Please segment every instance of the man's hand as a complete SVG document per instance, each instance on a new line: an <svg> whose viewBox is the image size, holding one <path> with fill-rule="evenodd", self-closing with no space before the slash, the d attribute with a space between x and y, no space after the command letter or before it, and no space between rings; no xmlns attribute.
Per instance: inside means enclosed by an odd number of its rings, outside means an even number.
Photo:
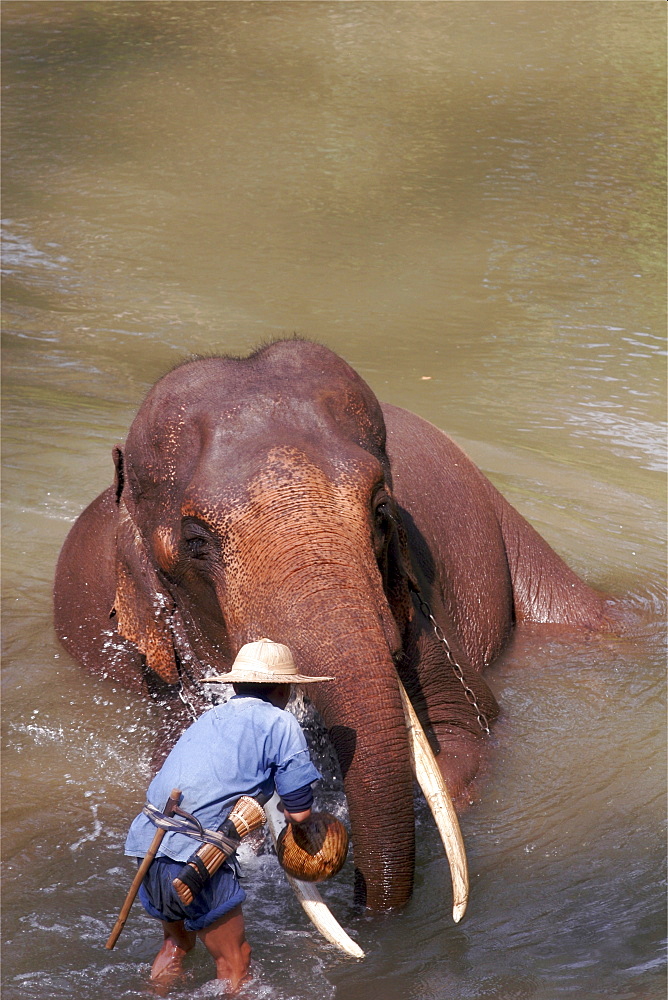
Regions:
<svg viewBox="0 0 668 1000"><path fill-rule="evenodd" d="M306 785L302 787L281 796L280 807L284 814L286 821L292 824L300 825L310 818L313 801L313 793L310 785Z"/></svg>
<svg viewBox="0 0 668 1000"><path fill-rule="evenodd" d="M296 812L289 812L281 801L280 806L282 810L286 821L298 825L307 820L311 814L311 810L310 808L304 811Z"/></svg>

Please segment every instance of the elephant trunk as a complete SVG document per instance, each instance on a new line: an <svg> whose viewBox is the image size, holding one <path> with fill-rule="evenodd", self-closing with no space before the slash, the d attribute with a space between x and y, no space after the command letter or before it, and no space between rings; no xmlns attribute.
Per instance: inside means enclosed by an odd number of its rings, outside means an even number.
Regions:
<svg viewBox="0 0 668 1000"><path fill-rule="evenodd" d="M308 672L324 670L336 678L334 682L314 685L313 700L328 730L342 769L352 831L355 866L355 899L373 909L385 909L403 906L411 896L415 851L414 836L413 791L410 757L403 711L393 662L387 650L356 631L343 638L339 632L335 643L309 649L298 648L297 659L308 665Z"/></svg>

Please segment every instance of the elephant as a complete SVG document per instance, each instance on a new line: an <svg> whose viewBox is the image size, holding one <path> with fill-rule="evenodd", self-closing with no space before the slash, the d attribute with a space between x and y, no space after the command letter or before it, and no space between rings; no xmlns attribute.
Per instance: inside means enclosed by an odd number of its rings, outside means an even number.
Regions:
<svg viewBox="0 0 668 1000"><path fill-rule="evenodd" d="M190 358L162 377L149 392L130 427L125 446L114 447L115 481L84 510L72 527L58 558L54 590L55 629L63 645L87 670L165 702L167 723L177 729L181 700L201 705L204 675L228 671L241 644L266 636L290 647L300 673L337 678L333 683L313 684L310 696L333 745L343 776L354 847L355 899L373 910L401 908L411 897L415 854L413 783L409 746L398 681L402 680L452 797L460 801L484 761L498 705L482 674L503 649L514 627L522 623L561 623L577 629L616 631L616 600L585 585L446 434L422 418L395 405L381 404L365 381L338 354L315 342L294 338L273 341L245 357L215 356Z"/></svg>

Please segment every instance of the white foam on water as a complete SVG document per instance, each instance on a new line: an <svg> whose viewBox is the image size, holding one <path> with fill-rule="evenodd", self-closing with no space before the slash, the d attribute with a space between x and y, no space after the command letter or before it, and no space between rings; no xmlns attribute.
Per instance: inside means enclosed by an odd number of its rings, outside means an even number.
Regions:
<svg viewBox="0 0 668 1000"><path fill-rule="evenodd" d="M82 845L88 842L97 840L103 832L103 825L98 816L98 803L92 803L90 807L93 819L93 828L90 832L85 834L77 841L70 845L70 850L74 852L80 849Z"/></svg>
<svg viewBox="0 0 668 1000"><path fill-rule="evenodd" d="M325 979L317 959L313 963L310 975L305 976L299 975L288 985L278 985L275 980L274 970L267 969L262 962L253 960L251 977L235 993L231 992L229 981L223 980L211 980L189 995L197 1000L209 997L235 997L235 1000L297 1000L316 995L323 1000L328 1000L335 996L335 988Z"/></svg>

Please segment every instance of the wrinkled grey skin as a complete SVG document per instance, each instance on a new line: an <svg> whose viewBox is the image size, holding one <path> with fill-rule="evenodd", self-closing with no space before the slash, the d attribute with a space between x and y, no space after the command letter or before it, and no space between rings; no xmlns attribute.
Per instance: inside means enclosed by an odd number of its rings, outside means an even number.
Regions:
<svg viewBox="0 0 668 1000"><path fill-rule="evenodd" d="M116 481L81 514L62 548L55 580L55 626L62 643L88 669L134 689L160 695L172 707L181 677L195 698L197 677L228 669L243 642L266 636L290 646L300 672L337 677L309 692L329 732L344 775L354 846L357 897L376 909L402 906L411 895L414 859L414 827L409 749L396 678L401 675L432 743L453 795L459 795L474 778L486 746L474 710L412 595L416 586L428 600L481 707L492 722L498 708L480 672L498 656L515 622L557 622L589 629L608 628L613 605L578 579L446 435L417 416L395 406L380 405L367 385L344 361L324 347L293 339L274 343L245 359L219 357L190 361L170 372L152 388L133 422L124 449L115 448Z"/></svg>

